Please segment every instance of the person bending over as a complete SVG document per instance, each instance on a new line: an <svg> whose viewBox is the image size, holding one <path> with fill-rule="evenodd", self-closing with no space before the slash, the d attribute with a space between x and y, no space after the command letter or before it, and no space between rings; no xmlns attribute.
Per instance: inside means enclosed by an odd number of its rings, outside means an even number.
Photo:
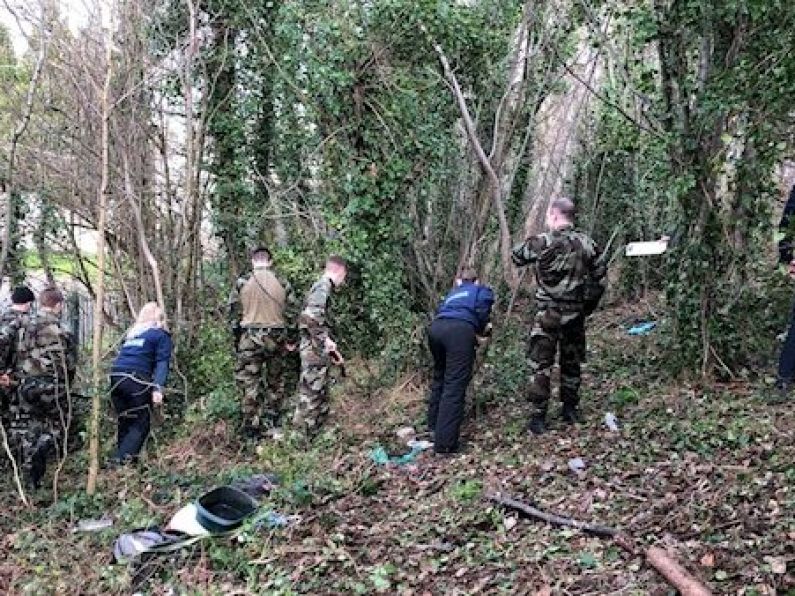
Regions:
<svg viewBox="0 0 795 596"><path fill-rule="evenodd" d="M488 333L490 313L495 299L492 289L479 283L477 274L474 269L464 269L457 278L455 286L443 300L428 331L429 343L434 362L433 377L428 406L428 425L434 436L434 449L437 454L451 454L459 450L459 433L464 414L464 404L466 391L472 376L478 335Z"/></svg>
<svg viewBox="0 0 795 596"><path fill-rule="evenodd" d="M125 463L138 457L148 437L151 426L151 407L162 404L163 398L163 389L166 383L172 351L172 339L167 329L165 313L154 301L143 306L134 324L126 334L121 348L113 363L110 377L112 402L117 415L117 450L113 460L117 463Z"/></svg>

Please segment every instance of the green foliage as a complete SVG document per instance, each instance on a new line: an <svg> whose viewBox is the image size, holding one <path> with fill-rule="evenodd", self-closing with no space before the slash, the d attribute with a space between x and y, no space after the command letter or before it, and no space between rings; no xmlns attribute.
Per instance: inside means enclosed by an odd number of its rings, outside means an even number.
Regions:
<svg viewBox="0 0 795 596"><path fill-rule="evenodd" d="M496 327L483 365L482 376L479 383L482 393L482 398L486 400L499 399L508 396L522 399L526 397L525 393L528 376L527 337L528 330L527 323L523 321L521 317L515 316L512 320L504 322Z"/></svg>
<svg viewBox="0 0 795 596"><path fill-rule="evenodd" d="M187 348L187 352L180 355L180 360L183 364L185 374L191 394L188 398L189 403L193 403L195 408L193 414L203 419L218 420L228 420L236 418L239 414L239 401L234 380L234 351L232 333L222 323L208 322L201 327L196 337L195 343Z"/></svg>
<svg viewBox="0 0 795 596"><path fill-rule="evenodd" d="M384 592L389 590L392 586L390 577L396 573L397 569L392 563L385 563L387 564L378 565L372 568L370 572L369 578L374 588L379 592Z"/></svg>
<svg viewBox="0 0 795 596"><path fill-rule="evenodd" d="M449 174L460 162L460 148L450 139L458 118L457 109L440 78L438 62L423 28L444 47L464 83L493 113L501 96L491 91L504 86L505 65L495 62L504 56L520 14L514 2L473 3L391 0L375 3L339 0L331 8L326 2L210 2L205 8L212 17L211 38L204 56L216 76L211 89L209 131L211 146L206 168L212 176L213 224L225 248L224 265L230 278L245 267L245 248L257 241L277 247L276 262L302 293L310 286L326 255L337 252L351 261L354 273L347 288L335 298L336 317L344 349L379 357L388 365L384 381L417 355L417 328L443 288L430 287L410 263L415 246L416 222L426 218L442 231L445 224L432 216L450 210L456 190ZM449 277L457 263L455 238L440 232L440 264ZM170 21L180 8L174 5L159 17Z"/></svg>
<svg viewBox="0 0 795 596"><path fill-rule="evenodd" d="M78 275L78 266L75 260L71 255L63 253L55 253L49 255L49 265L57 275ZM22 257L23 268L26 270L42 270L44 265L40 253L36 251L26 251ZM93 263L88 264L93 265Z"/></svg>
<svg viewBox="0 0 795 596"><path fill-rule="evenodd" d="M593 569L598 567L598 561L594 554L587 551L583 551L578 554L578 561L581 567L588 569Z"/></svg>
<svg viewBox="0 0 795 596"><path fill-rule="evenodd" d="M630 387L622 387L610 396L610 402L619 412L624 408L630 405L637 403L640 398L640 395L638 391Z"/></svg>
<svg viewBox="0 0 795 596"><path fill-rule="evenodd" d="M629 49L625 77L614 79L603 89L612 104L600 107L597 132L588 156L579 166L573 187L584 196L591 225L602 239L619 223L627 240L654 239L665 233L679 240L666 257L623 262L621 286L629 296L647 289L664 289L668 304L667 367L674 372L728 373L728 369L757 359L771 311L756 297L775 292L776 284L758 263L770 262L771 208L779 193L773 175L788 147L782 140L790 124L791 106L786 98L793 92L795 63L785 37L794 24L795 14L782 3L751 2L743 4L690 0L669 5L634 2L623 5L615 30ZM761 313L755 322L748 321L748 313ZM775 56L776 68L765 66ZM622 115L612 105L625 105ZM659 59L647 60L652 49ZM636 122L629 122L626 114L634 114ZM634 108L642 101L642 113Z"/></svg>
<svg viewBox="0 0 795 596"><path fill-rule="evenodd" d="M473 502L479 498L483 491L483 484L480 480L476 480L463 480L456 483L451 492L453 497L458 500L467 503Z"/></svg>

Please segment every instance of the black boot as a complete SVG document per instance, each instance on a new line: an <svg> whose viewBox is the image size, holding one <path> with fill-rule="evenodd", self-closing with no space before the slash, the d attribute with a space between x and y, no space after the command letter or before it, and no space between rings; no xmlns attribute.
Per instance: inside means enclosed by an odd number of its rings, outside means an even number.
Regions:
<svg viewBox="0 0 795 596"><path fill-rule="evenodd" d="M41 453L41 451L37 451L32 458L30 469L26 479L29 490L36 491L41 487L43 478L46 470L46 461L45 454Z"/></svg>
<svg viewBox="0 0 795 596"><path fill-rule="evenodd" d="M546 432L545 417L539 414L534 414L531 418L527 428L529 432L535 435L540 435Z"/></svg>
<svg viewBox="0 0 795 596"><path fill-rule="evenodd" d="M774 390L767 400L771 403L777 404L786 402L790 397L793 385L792 381L781 379L777 379Z"/></svg>
<svg viewBox="0 0 795 596"><path fill-rule="evenodd" d="M574 424L578 423L582 421L580 414L575 404L569 403L564 403L562 407L561 414L561 419L568 424Z"/></svg>

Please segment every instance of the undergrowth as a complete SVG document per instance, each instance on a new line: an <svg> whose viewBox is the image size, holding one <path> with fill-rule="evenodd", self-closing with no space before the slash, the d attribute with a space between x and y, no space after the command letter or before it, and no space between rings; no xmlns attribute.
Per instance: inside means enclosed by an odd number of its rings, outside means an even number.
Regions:
<svg viewBox="0 0 795 596"><path fill-rule="evenodd" d="M477 375L472 397L480 403L463 427L467 453L449 460L424 454L407 466L379 466L370 459L369 451L379 443L395 454L407 449L394 435L406 423L422 431L426 373L407 374L389 389L377 389L378 367L362 361L351 363L349 377L334 384L331 424L312 445L269 441L253 444L237 435L237 414L229 358L210 353L209 345L222 346L222 335L210 335L201 346L208 360L197 360L194 374L216 383L215 366L227 376L217 394L189 395L187 415L167 417L156 430L140 467L102 470L99 494L88 498L82 489L86 461L82 451L71 458L63 475L60 500L53 504L46 489L35 495L35 509L21 508L10 485L1 492L0 590L5 593L176 594L503 593L667 593L667 584L637 556L629 556L606 540L520 518L483 500L484 490L499 490L550 511L623 529L639 545L662 544L717 594L793 594L795 582L791 545L795 539L795 498L793 494L795 443L792 402L776 405L769 402L770 391L762 377L707 384L667 381L658 364L664 353L653 336L628 337L627 327L654 314L627 309L594 316L583 393L584 424L574 429L562 425L552 408L551 433L533 440L523 432L527 417L522 319L494 340ZM164 526L175 511L210 488L249 474L276 473L282 482L264 501L260 510L298 517L287 527L271 528L249 521L235 538L206 539L180 552L150 560L139 566L111 565L110 554L116 535L142 526ZM112 517L114 527L93 533L73 532L80 519ZM609 432L601 421L607 411L616 414L621 431ZM582 476L571 473L567 462L578 456L586 465Z"/></svg>

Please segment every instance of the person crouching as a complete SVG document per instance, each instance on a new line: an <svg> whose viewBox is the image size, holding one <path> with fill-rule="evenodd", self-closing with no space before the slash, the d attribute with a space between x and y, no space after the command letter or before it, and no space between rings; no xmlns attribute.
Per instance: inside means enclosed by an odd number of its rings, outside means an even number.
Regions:
<svg viewBox="0 0 795 596"><path fill-rule="evenodd" d="M434 449L437 454L448 454L458 452L460 427L463 420L465 394L472 375L478 335L486 333L494 300L493 289L479 284L477 274L474 269L466 269L461 272L454 287L443 300L429 329L429 342L434 362L433 378L428 406L428 427L434 434Z"/></svg>
<svg viewBox="0 0 795 596"><path fill-rule="evenodd" d="M110 377L112 402L117 415L118 442L116 456L112 459L116 463L123 463L137 459L149 435L151 424L151 409L153 405L160 405L163 400L163 389L167 380L172 349L172 340L166 326L165 312L156 303L150 302L143 306L134 325L128 330L121 348L113 363Z"/></svg>

